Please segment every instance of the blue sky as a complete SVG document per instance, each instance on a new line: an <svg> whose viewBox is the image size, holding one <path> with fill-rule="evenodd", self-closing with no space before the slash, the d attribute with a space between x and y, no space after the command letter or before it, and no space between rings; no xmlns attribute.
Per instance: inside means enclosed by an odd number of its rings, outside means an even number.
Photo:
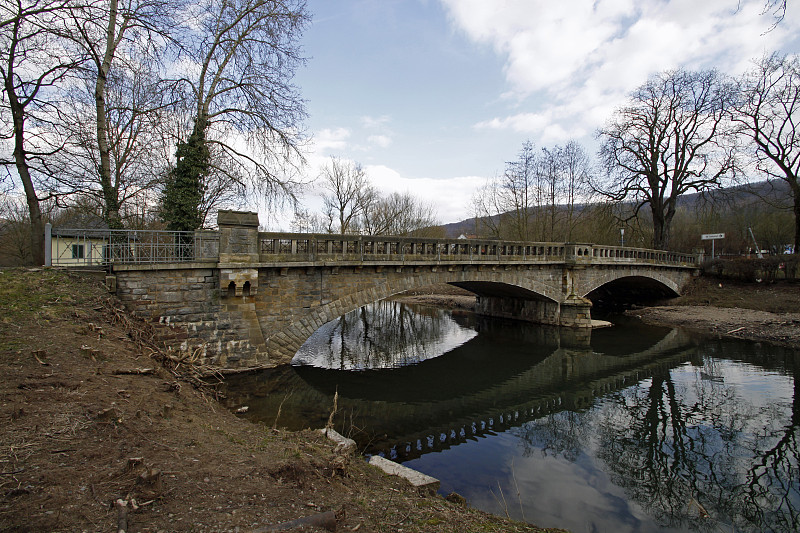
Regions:
<svg viewBox="0 0 800 533"><path fill-rule="evenodd" d="M525 139L542 148L577 139L592 153L596 150L595 132L625 100L628 93L654 73L671 68L714 68L735 76L748 69L750 61L767 52L797 53L800 10L791 3L785 20L769 32L774 20L763 12L764 0L575 0L562 2L525 0L307 0L313 19L301 42L308 60L295 79L308 103L307 129L313 136L306 175L312 179L330 155L361 162L379 190L410 192L437 206L440 222L447 223L470 217L470 196L489 178L503 171L504 163L515 157ZM303 202L310 211L320 210L318 187L312 187ZM271 225L287 229L285 220Z"/></svg>

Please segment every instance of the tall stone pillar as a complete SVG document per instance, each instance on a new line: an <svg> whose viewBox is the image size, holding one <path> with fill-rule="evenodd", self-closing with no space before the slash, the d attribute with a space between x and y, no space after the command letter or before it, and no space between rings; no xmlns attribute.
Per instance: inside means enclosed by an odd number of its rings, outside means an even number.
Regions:
<svg viewBox="0 0 800 533"><path fill-rule="evenodd" d="M220 289L223 296L232 288L236 296L241 296L249 291L249 295L257 295L258 287L258 269L253 267L259 262L258 214L254 212L219 210L217 221L219 229L219 249Z"/></svg>

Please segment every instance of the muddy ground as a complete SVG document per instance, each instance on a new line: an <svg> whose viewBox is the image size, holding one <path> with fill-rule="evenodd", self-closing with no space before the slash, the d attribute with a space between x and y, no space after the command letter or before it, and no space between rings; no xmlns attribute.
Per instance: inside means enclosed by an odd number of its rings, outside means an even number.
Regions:
<svg viewBox="0 0 800 533"><path fill-rule="evenodd" d="M54 270L0 270L0 479L0 531L117 531L120 524L133 532L180 531L257 531L274 524L332 511L337 531L383 532L542 531L535 527L495 517L433 495L419 494L404 481L367 465L360 457L338 451L315 431L290 432L244 422L220 406L214 398L213 378L203 378L210 386L201 386L191 364L171 360L152 340L151 326L129 318L98 280Z"/></svg>
<svg viewBox="0 0 800 533"><path fill-rule="evenodd" d="M648 323L681 327L703 333L724 337L731 337L771 343L800 349L800 284L791 282L761 283L745 283L702 277L694 280L686 289L681 297L666 301L662 305L631 310L626 313L638 317Z"/></svg>

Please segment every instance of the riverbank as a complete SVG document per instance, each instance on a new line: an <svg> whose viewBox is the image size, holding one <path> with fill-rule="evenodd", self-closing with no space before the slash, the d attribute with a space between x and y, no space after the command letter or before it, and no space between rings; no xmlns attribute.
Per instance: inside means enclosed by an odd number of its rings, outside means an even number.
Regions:
<svg viewBox="0 0 800 533"><path fill-rule="evenodd" d="M647 323L679 327L707 334L764 342L796 348L800 346L800 284L788 282L764 283L751 283L724 281L706 277L694 279L680 297L665 301L663 305L629 310L626 314L637 317Z"/></svg>
<svg viewBox="0 0 800 533"><path fill-rule="evenodd" d="M800 284L791 282L751 283L724 281L708 277L700 277L693 280L681 296L650 307L637 307L626 312L630 316L634 316L649 324L679 327L701 333L770 343L796 348L800 345ZM474 295L460 288L446 285L437 285L404 293L394 298L401 302L432 305L454 309L474 309Z"/></svg>
<svg viewBox="0 0 800 533"><path fill-rule="evenodd" d="M153 343L151 326L130 318L105 291L100 280L49 269L0 270L0 407L0 531L116 531L121 516L131 532L180 531L257 531L269 525L309 516L328 517L334 512L336 530L365 532L548 531L480 512L438 496L419 494L400 478L387 476L355 455L342 452L315 431L290 432L245 422L224 409L214 398L213 379L204 378L211 386L198 388L198 378L186 361L174 362ZM305 531L323 531L310 526Z"/></svg>

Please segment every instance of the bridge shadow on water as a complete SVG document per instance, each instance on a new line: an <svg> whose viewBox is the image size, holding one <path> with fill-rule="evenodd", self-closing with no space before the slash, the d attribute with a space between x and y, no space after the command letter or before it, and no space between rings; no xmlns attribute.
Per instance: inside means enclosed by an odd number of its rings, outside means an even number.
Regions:
<svg viewBox="0 0 800 533"><path fill-rule="evenodd" d="M232 377L224 384L228 407L248 405L247 419L291 429L323 427L328 419L337 393L336 429L356 440L362 450L368 453L380 453L399 460L405 460L512 427L553 412L589 408L597 397L630 385L661 369L673 367L691 359L695 354L692 340L680 332L663 328L638 326L635 333L622 342L619 330L612 328L594 331L590 345L586 337L575 338L571 330L477 317L467 314L454 317L462 326L475 329L479 333L463 344L437 357L397 368L354 371L301 366L287 366Z"/></svg>
<svg viewBox="0 0 800 533"><path fill-rule="evenodd" d="M248 406L245 418L291 429L320 428L327 423L337 394L336 430L355 439L363 452L384 455L442 480L442 491L458 491L479 509L504 515L494 490L522 494L516 519L532 518L541 526L620 531L796 531L800 514L800 483L797 476L800 421L800 388L795 378L800 370L800 352L738 341L691 336L679 330L623 323L593 332L590 339L568 335L569 331L465 315L454 316L456 324L478 334L440 355L422 359L414 365L403 359L398 367L359 371L301 366L289 366L231 377L225 382L228 407ZM411 328L413 335L448 330L434 313ZM336 349L352 359L332 358L324 345L316 361L333 361L341 367L361 365L352 353ZM373 331L332 327L330 331L368 339ZM389 336L385 324L377 329L382 339ZM390 358L373 359L385 365Z"/></svg>

